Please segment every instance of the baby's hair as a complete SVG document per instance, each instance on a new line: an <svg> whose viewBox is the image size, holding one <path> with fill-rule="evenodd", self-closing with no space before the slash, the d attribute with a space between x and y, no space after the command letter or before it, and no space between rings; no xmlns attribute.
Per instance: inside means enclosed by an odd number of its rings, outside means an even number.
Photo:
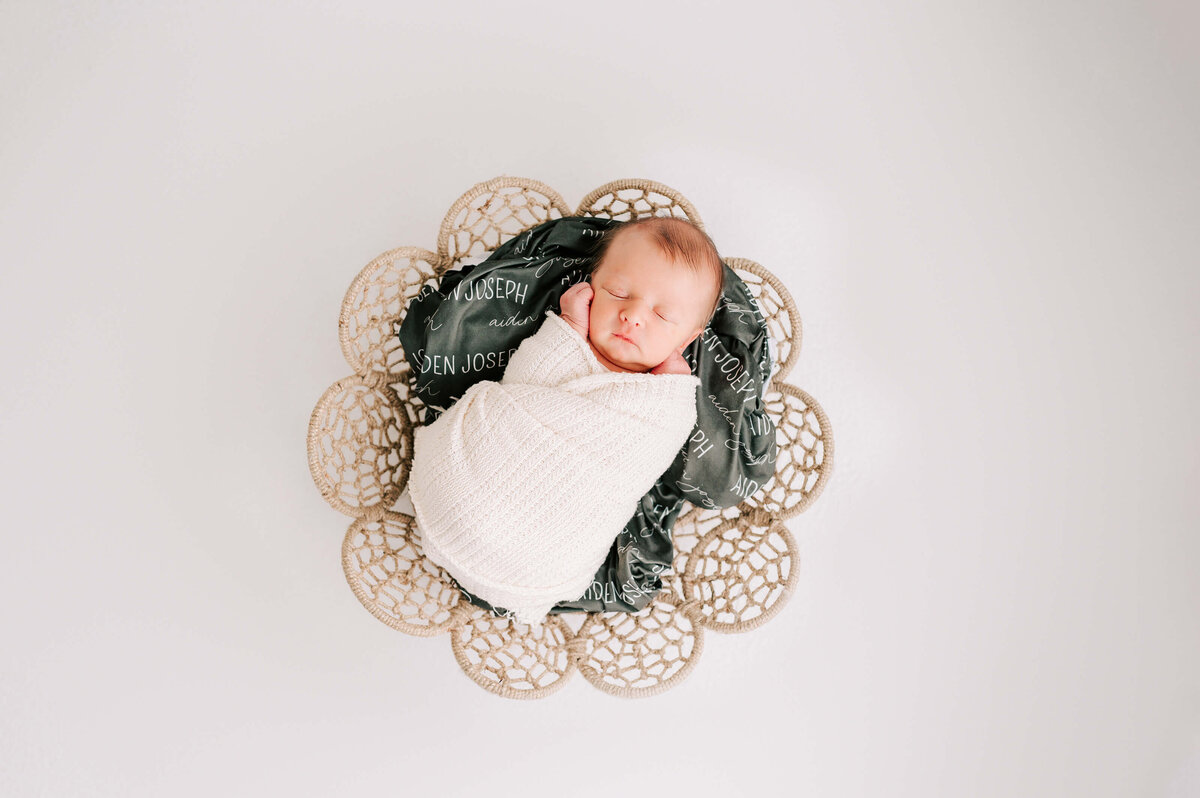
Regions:
<svg viewBox="0 0 1200 798"><path fill-rule="evenodd" d="M599 240L593 253L592 275L598 269L612 243L622 232L635 228L642 228L649 234L662 253L676 262L682 262L697 272L706 269L712 273L717 287L716 297L705 319L705 328L712 318L720 302L725 286L724 266L716 247L710 237L691 221L674 217L646 216L612 227L605 231Z"/></svg>

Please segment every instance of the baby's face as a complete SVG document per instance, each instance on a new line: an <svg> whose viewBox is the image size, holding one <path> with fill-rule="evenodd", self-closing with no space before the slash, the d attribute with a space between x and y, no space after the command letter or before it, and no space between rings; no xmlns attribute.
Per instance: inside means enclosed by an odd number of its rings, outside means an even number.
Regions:
<svg viewBox="0 0 1200 798"><path fill-rule="evenodd" d="M662 363L675 351L685 346L702 333L716 288L710 277L683 264L677 264L661 251L645 232L633 229L615 239L591 279L594 295L590 309L589 340L598 353L624 371L647 372Z"/></svg>

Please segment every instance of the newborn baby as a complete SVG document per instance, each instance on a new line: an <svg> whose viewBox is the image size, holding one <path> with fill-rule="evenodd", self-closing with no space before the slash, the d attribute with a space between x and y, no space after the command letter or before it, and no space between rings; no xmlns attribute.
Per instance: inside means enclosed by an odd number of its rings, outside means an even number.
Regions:
<svg viewBox="0 0 1200 798"><path fill-rule="evenodd" d="M575 285L561 297L562 318L587 340L598 361L611 371L660 374L692 374L682 355L682 350L702 333L715 309L723 288L723 267L709 238L692 224L675 218L649 217L612 229L602 244L589 282Z"/></svg>
<svg viewBox="0 0 1200 798"><path fill-rule="evenodd" d="M548 311L540 329L520 344L500 381L477 382L435 421L416 430L409 489L425 553L431 561L445 568L465 589L526 623L539 624L556 602L580 598L645 493L669 467L696 424L696 378L681 353L705 328L721 296L724 269L711 239L689 221L652 216L609 229L599 243L590 280L573 286L560 297L561 316Z"/></svg>

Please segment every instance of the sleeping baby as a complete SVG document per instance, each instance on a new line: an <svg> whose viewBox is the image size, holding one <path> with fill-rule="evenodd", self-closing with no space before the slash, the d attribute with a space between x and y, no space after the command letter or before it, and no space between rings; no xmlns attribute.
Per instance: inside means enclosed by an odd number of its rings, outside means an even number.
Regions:
<svg viewBox="0 0 1200 798"><path fill-rule="evenodd" d="M723 292L724 268L710 237L688 221L666 217L648 217L608 229L599 243L589 281L576 284L560 297L561 316L548 311L540 328L517 347L500 381L478 381L433 422L416 430L409 489L425 553L430 560L446 569L465 589L525 623L539 624L554 604L581 597L644 494L670 466L696 424L697 379L681 353L707 326Z"/></svg>

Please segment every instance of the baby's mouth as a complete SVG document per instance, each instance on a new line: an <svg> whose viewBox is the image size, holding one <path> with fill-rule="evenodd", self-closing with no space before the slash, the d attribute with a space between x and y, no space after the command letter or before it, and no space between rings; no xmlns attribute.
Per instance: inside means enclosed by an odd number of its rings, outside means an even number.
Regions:
<svg viewBox="0 0 1200 798"><path fill-rule="evenodd" d="M636 346L633 341L625 336L618 333L613 333L614 337Z"/></svg>

